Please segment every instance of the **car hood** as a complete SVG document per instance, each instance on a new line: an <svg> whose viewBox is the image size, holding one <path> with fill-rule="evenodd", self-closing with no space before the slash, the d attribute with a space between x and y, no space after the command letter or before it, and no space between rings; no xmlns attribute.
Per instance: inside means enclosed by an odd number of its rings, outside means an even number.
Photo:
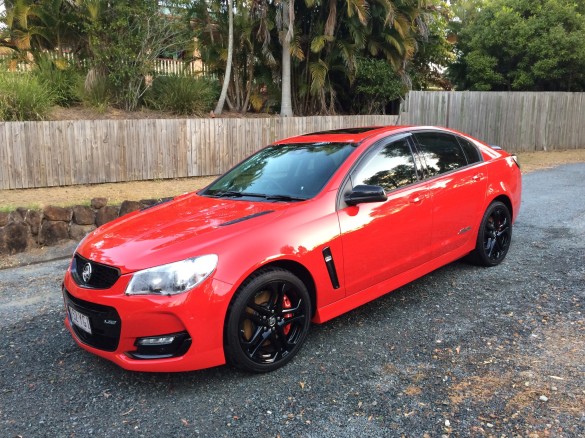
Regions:
<svg viewBox="0 0 585 438"><path fill-rule="evenodd" d="M281 215L286 204L281 203L251 202L240 200L211 198L191 194L124 216L101 227L88 235L76 250L80 255L96 262L117 267L124 273L131 272L176 261L195 256L212 253L214 244L261 226Z"/></svg>

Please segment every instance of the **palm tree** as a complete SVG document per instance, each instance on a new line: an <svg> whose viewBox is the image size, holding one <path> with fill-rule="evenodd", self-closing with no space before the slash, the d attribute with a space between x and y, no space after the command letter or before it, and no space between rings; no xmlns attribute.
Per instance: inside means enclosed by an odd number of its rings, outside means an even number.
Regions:
<svg viewBox="0 0 585 438"><path fill-rule="evenodd" d="M221 115L225 102L230 81L231 75L234 46L234 36L233 13L233 0L228 0L228 51L226 68L221 93L218 102L214 111L214 115Z"/></svg>
<svg viewBox="0 0 585 438"><path fill-rule="evenodd" d="M294 115L292 107L291 80L291 44L294 34L294 0L281 0L280 7L282 11L282 25L280 33L280 39L282 47L282 61L281 70L282 68L281 81L282 90L281 99L281 106L280 115L283 117L290 117Z"/></svg>
<svg viewBox="0 0 585 438"><path fill-rule="evenodd" d="M306 61L301 65L296 65L294 77L298 78L299 83L296 88L297 107L301 113L312 113L316 112L330 114L336 111L338 94L346 94L359 72L357 58L362 57L370 57L384 60L408 82L406 66L417 51L417 35L426 33L425 11L432 11L433 0L347 0L342 8L336 0L310 0L309 5L306 0L307 9L300 9L298 16L308 17L299 20L302 34L303 48L308 47Z"/></svg>

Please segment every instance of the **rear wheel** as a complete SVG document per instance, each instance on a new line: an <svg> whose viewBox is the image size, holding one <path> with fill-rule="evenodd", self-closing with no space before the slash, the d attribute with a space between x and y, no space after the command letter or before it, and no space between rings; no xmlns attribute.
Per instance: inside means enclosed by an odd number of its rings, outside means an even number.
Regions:
<svg viewBox="0 0 585 438"><path fill-rule="evenodd" d="M495 266L503 261L508 251L511 242L512 232L511 216L508 207L503 203L499 201L494 201L487 209L482 220L478 234L475 250L470 255L470 260L474 263L483 266Z"/></svg>
<svg viewBox="0 0 585 438"><path fill-rule="evenodd" d="M274 370L288 363L298 351L306 338L310 324L311 310L310 296L304 283L289 271L278 268L269 268L261 271L249 278L240 288L231 305L226 323L225 342L225 352L228 363L245 370L255 372L265 372Z"/></svg>

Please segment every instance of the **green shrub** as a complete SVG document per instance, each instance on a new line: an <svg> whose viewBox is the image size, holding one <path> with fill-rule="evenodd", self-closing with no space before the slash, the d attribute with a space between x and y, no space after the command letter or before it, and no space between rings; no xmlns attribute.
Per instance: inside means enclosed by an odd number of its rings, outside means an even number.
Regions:
<svg viewBox="0 0 585 438"><path fill-rule="evenodd" d="M78 86L82 74L74 69L65 59L57 59L53 60L45 56L42 56L37 59L37 65L33 72L34 76L38 78L38 80L52 91L55 97L56 104L64 107L68 107L80 101Z"/></svg>
<svg viewBox="0 0 585 438"><path fill-rule="evenodd" d="M175 114L184 115L201 115L210 111L214 106L219 96L219 85L216 81L204 78L200 78L185 76L159 76L154 79L152 85L145 95L144 101L146 106L153 109L164 111L169 111Z"/></svg>
<svg viewBox="0 0 585 438"><path fill-rule="evenodd" d="M78 92L84 105L95 109L99 112L104 112L112 102L112 87L107 79L104 75L96 73L95 69L91 69L86 78L78 83Z"/></svg>
<svg viewBox="0 0 585 438"><path fill-rule="evenodd" d="M355 112L359 114L375 114L384 113L385 108L388 103L406 94L407 89L399 74L395 72L387 61L378 59L359 59L357 76L354 85L354 98L353 107Z"/></svg>
<svg viewBox="0 0 585 438"><path fill-rule="evenodd" d="M51 108L55 103L55 98L52 90L47 87L43 84L33 75L26 73L0 73L0 120L9 121L31 121L44 120L50 112Z"/></svg>

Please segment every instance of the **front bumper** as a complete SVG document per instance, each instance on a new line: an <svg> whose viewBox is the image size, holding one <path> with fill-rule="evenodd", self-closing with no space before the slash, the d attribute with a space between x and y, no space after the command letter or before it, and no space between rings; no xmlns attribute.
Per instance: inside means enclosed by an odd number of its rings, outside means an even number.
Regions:
<svg viewBox="0 0 585 438"><path fill-rule="evenodd" d="M197 370L224 364L223 337L224 322L233 286L210 277L190 292L172 296L126 296L124 292L132 275L122 275L112 288L100 290L80 287L68 271L63 282L63 295L66 312L65 324L78 345L88 351L111 361L128 370L152 372L173 372ZM175 340L166 347L137 346L137 339L166 336L175 335ZM77 319L87 317L90 331L82 329L79 323L73 325L72 316L76 312Z"/></svg>

